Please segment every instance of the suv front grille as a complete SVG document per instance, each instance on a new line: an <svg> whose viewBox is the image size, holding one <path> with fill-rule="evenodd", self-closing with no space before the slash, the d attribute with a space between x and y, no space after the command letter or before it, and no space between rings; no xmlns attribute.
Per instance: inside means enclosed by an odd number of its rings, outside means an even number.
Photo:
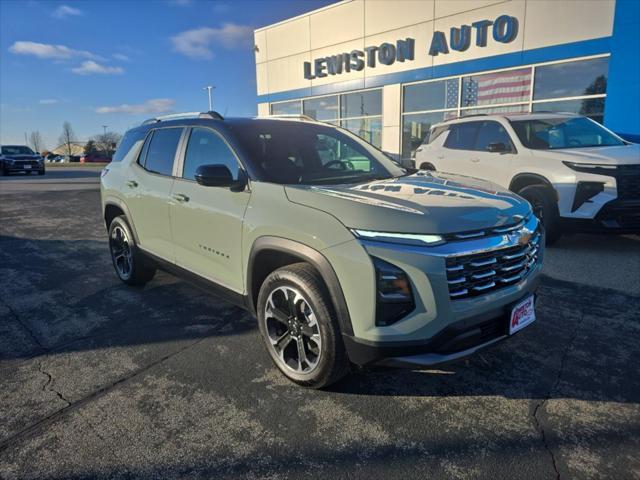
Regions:
<svg viewBox="0 0 640 480"><path fill-rule="evenodd" d="M620 165L617 167L615 176L617 184L617 195L620 200L636 200L640 199L640 164L636 165Z"/></svg>
<svg viewBox="0 0 640 480"><path fill-rule="evenodd" d="M446 268L449 293L452 300L462 299L480 295L514 284L525 278L535 265L538 259L539 244L541 239L540 231L536 231L527 244L506 247L475 254L453 256L446 258Z"/></svg>

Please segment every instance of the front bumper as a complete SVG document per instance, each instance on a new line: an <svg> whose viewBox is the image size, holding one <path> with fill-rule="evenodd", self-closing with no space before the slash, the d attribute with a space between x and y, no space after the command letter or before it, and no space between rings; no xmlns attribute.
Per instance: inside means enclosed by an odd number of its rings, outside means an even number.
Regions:
<svg viewBox="0 0 640 480"><path fill-rule="evenodd" d="M605 204L593 219L561 218L561 225L563 230L571 232L596 233L613 233L617 234L632 233L640 233L640 200L614 200Z"/></svg>
<svg viewBox="0 0 640 480"><path fill-rule="evenodd" d="M45 168L44 165L37 162L21 162L17 163L16 162L12 163L5 163L3 167L5 171L9 173L34 172L44 171Z"/></svg>
<svg viewBox="0 0 640 480"><path fill-rule="evenodd" d="M521 231L450 243L436 247L409 247L365 241L361 242L368 255L379 258L402 269L409 277L414 295L415 310L399 321L389 326L377 326L370 324L366 329L354 328L354 335L342 335L351 362L359 365L382 364L425 366L451 361L469 355L506 337L510 313L514 305L525 297L535 293L539 284L544 250L544 233L536 218L532 216ZM509 266L519 262L526 264L519 280L513 280L514 269ZM505 254L514 257L514 248L522 248L525 253L518 258L502 263ZM462 295L458 276L466 277ZM521 232L530 240L522 245ZM487 277L486 270L491 270L494 277ZM476 272L479 279L474 281Z"/></svg>
<svg viewBox="0 0 640 480"><path fill-rule="evenodd" d="M378 342L368 342L350 337L343 337L351 361L359 365L379 365L414 368L429 367L459 360L497 343L508 337L510 315L514 305L530 294L534 294L539 284L539 276L527 286L526 292L520 296L517 301L495 308L467 319L455 322L446 327L435 335L431 339L420 342L400 342L396 343Z"/></svg>

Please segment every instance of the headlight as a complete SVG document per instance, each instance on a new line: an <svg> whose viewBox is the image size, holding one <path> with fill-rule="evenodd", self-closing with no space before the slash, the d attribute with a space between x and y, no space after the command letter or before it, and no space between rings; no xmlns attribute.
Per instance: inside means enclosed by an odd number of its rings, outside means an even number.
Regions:
<svg viewBox="0 0 640 480"><path fill-rule="evenodd" d="M614 174L617 169L617 165L596 164L571 162L567 161L563 161L562 163L573 170L585 173L599 174L604 175L610 175Z"/></svg>
<svg viewBox="0 0 640 480"><path fill-rule="evenodd" d="M419 246L440 244L444 242L444 238L438 235L424 234L413 234L399 233L381 232L355 229L350 230L359 238L370 240L392 243L397 243L401 244Z"/></svg>

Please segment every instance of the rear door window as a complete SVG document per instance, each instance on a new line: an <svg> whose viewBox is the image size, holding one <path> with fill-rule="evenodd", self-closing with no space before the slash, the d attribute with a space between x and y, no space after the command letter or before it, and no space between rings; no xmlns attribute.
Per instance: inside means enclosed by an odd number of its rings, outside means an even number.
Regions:
<svg viewBox="0 0 640 480"><path fill-rule="evenodd" d="M149 141L146 154L146 159L141 157L141 161L144 160L144 168L149 171L157 174L171 176L177 148L182 134L183 128L162 128L154 131L152 136Z"/></svg>
<svg viewBox="0 0 640 480"><path fill-rule="evenodd" d="M444 146L451 149L470 150L474 150L479 126L481 122L471 122L467 123L463 123L451 125L449 128L450 131L445 141Z"/></svg>

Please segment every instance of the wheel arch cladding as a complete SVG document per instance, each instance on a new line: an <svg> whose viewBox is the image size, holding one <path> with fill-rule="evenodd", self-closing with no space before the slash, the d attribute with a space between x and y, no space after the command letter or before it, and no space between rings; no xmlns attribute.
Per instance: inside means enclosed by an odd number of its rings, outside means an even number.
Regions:
<svg viewBox="0 0 640 480"><path fill-rule="evenodd" d="M553 192L555 200L557 201L557 193L551 182L548 179L541 175L533 173L519 173L513 177L509 186L509 190L516 193L523 188L528 186L535 185L542 185L548 188Z"/></svg>
<svg viewBox="0 0 640 480"><path fill-rule="evenodd" d="M278 268L295 263L306 262L316 269L326 286L335 311L337 315L342 334L353 335L353 329L345 298L337 276L329 261L318 251L308 246L295 241L279 237L266 236L256 239L252 246L249 258L247 277L247 300L252 313L257 314L256 309L257 299L261 285L269 274Z"/></svg>
<svg viewBox="0 0 640 480"><path fill-rule="evenodd" d="M118 200L110 198L106 201L104 209L104 218L107 231L114 218L121 215L125 216L127 222L135 240L136 244L140 244L139 238L132 218L126 205Z"/></svg>

